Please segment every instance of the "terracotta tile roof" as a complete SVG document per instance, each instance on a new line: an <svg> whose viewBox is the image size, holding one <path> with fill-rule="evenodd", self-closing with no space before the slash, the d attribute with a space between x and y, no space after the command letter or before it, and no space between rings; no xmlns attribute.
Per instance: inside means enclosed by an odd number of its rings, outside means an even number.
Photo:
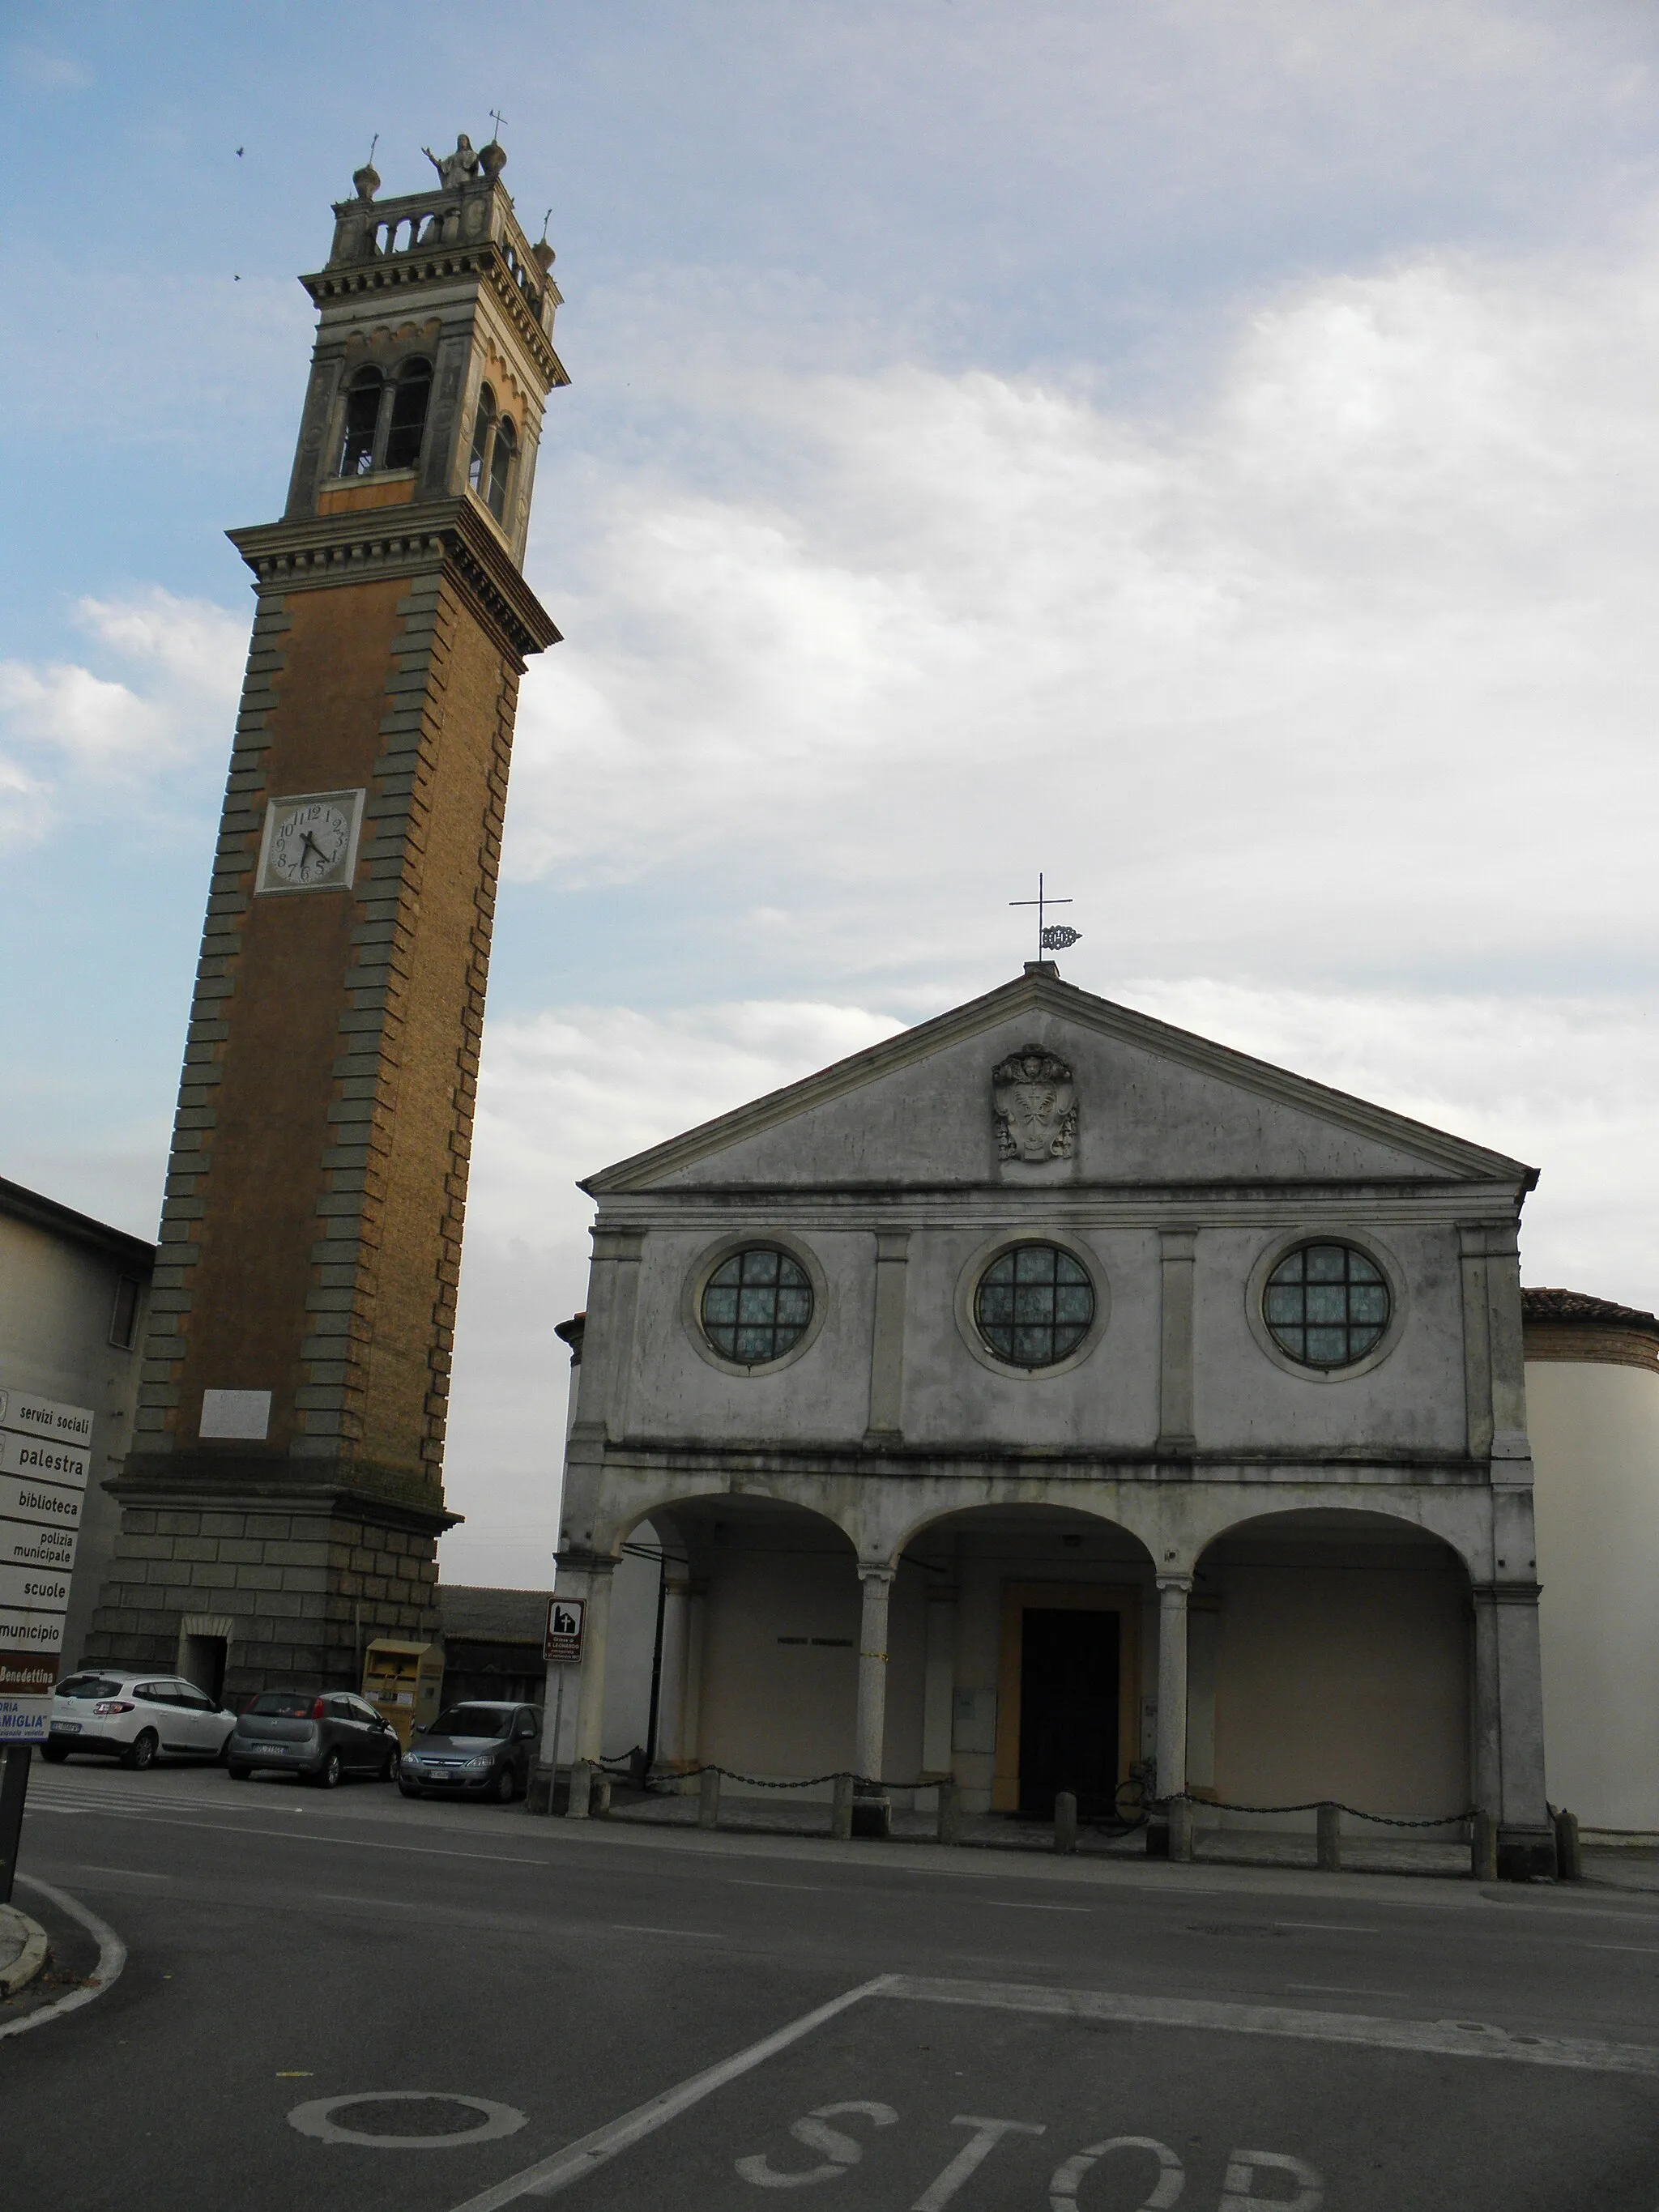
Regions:
<svg viewBox="0 0 1659 2212"><path fill-rule="evenodd" d="M1620 1329L1659 1337L1659 1316L1643 1310L1632 1308L1587 1294L1559 1288L1523 1288L1522 1294L1524 1322Z"/></svg>
<svg viewBox="0 0 1659 2212"><path fill-rule="evenodd" d="M550 1592L440 1583L438 1599L443 1631L446 1639L488 1642L532 1642L539 1651L544 1640Z"/></svg>

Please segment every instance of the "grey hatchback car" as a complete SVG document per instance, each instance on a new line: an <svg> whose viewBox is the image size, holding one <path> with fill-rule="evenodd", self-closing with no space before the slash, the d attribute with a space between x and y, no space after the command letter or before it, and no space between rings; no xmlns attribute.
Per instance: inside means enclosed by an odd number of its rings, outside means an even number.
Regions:
<svg viewBox="0 0 1659 2212"><path fill-rule="evenodd" d="M523 1794L541 1733L541 1709L530 1705L471 1699L445 1709L428 1729L419 1731L402 1759L398 1777L400 1791L410 1798L426 1794L486 1796L505 1804Z"/></svg>
<svg viewBox="0 0 1659 2212"><path fill-rule="evenodd" d="M324 1788L335 1788L348 1772L362 1773L388 1783L397 1773L399 1744L395 1731L366 1700L349 1692L276 1690L259 1693L239 1717L225 1747L224 1758L230 1779L245 1782L257 1769L293 1772Z"/></svg>

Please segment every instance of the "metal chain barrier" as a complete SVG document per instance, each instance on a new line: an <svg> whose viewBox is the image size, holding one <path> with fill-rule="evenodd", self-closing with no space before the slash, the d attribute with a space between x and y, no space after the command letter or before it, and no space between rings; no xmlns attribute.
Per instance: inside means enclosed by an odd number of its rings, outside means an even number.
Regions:
<svg viewBox="0 0 1659 2212"><path fill-rule="evenodd" d="M1445 1815L1423 1819L1408 1819L1373 1814L1337 1801L1320 1800L1273 1806L1242 1804L1179 1792L1170 1798L1151 1797L1131 1818L1118 1817L1126 1833L1145 1823L1152 1807L1181 1801L1202 1809L1264 1815L1316 1812L1326 1805L1356 1819L1395 1828L1423 1829L1458 1824L1474 1818L1478 1808L1472 1807ZM926 1790L936 1787L935 1782L872 1780L847 1769L797 1780L785 1780L754 1776L711 1762L680 1771L672 1778L675 1790L708 1771L755 1789L787 1791L816 1788L839 1781L850 1781L857 1790L873 1791ZM598 1764L606 1771L625 1773L632 1770L631 1755L601 1759ZM1142 1778L1133 1774L1117 1794L1140 1782Z"/></svg>
<svg viewBox="0 0 1659 2212"><path fill-rule="evenodd" d="M1306 1802L1273 1806L1255 1806L1194 1796L1185 1791L1161 1802L1183 1802L1205 1809L1232 1811L1251 1814L1274 1814L1316 1811L1326 1806L1358 1819L1388 1826L1415 1829L1451 1825L1472 1819L1479 1808L1472 1808L1446 1815L1425 1819L1407 1819L1375 1814L1333 1800L1310 1801Z"/></svg>

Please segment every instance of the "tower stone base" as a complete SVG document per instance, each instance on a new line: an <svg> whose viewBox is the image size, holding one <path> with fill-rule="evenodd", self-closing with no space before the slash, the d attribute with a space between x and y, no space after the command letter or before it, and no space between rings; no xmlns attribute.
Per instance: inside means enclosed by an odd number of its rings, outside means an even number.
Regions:
<svg viewBox="0 0 1659 2212"><path fill-rule="evenodd" d="M65 1656L85 1662L182 1670L191 1637L220 1638L225 1644L222 1697L232 1705L274 1683L320 1688L361 1687L366 1646L378 1636L431 1640L441 1632L436 1595L438 1537L457 1518L335 1488L283 1486L280 1494L193 1494L185 1485L165 1492L146 1483L142 1504L126 1498L113 1561L84 1651Z"/></svg>

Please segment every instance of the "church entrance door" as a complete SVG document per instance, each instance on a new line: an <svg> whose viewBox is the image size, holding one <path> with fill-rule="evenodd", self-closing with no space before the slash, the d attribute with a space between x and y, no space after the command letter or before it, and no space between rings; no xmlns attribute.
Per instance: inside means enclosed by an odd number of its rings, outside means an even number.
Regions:
<svg viewBox="0 0 1659 2212"><path fill-rule="evenodd" d="M1052 1819L1056 1791L1071 1790L1084 1817L1111 1816L1119 1778L1120 1618L1118 1613L1093 1609L1027 1607L1022 1616L1018 1805L1020 1812Z"/></svg>

